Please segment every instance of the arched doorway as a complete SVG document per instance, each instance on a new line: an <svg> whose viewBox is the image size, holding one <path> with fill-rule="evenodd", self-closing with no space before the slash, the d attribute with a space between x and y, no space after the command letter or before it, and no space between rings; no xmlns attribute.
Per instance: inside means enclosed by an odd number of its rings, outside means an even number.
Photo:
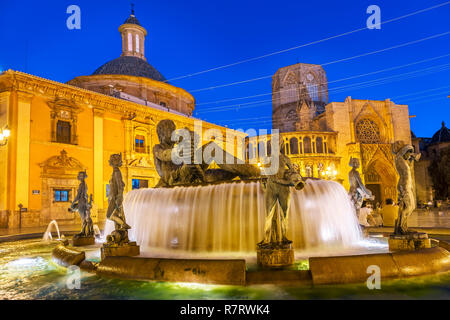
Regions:
<svg viewBox="0 0 450 320"><path fill-rule="evenodd" d="M383 204L387 198L391 198L394 202L397 201L397 192L396 188L397 180L397 175L394 168L394 164L389 162L384 159L376 159L370 163L364 173L366 187L372 192L375 197L374 201Z"/></svg>

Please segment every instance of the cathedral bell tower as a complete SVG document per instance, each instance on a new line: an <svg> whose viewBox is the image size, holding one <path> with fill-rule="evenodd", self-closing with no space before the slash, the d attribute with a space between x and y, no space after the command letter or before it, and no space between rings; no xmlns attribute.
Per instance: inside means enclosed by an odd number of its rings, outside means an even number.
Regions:
<svg viewBox="0 0 450 320"><path fill-rule="evenodd" d="M132 4L131 13L127 20L119 27L119 31L122 35L122 52L121 56L132 56L140 58L146 61L145 54L145 38L147 34L146 29L142 27L137 19L134 14L134 8Z"/></svg>

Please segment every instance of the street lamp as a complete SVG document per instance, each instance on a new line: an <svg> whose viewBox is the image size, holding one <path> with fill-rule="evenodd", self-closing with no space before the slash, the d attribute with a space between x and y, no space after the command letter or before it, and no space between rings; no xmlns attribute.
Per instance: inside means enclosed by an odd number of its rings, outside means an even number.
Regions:
<svg viewBox="0 0 450 320"><path fill-rule="evenodd" d="M10 131L6 125L4 129L0 129L0 146L5 146L7 144L9 136L10 136Z"/></svg>

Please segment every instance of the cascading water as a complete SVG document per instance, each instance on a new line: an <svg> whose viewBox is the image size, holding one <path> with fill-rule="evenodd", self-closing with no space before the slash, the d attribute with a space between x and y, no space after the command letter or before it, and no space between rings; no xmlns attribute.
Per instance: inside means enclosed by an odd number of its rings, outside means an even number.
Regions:
<svg viewBox="0 0 450 320"><path fill-rule="evenodd" d="M127 222L131 227L128 235L144 249L165 249L192 252L255 252L256 244L263 239L265 216L265 207L263 190L259 182L245 183L241 182L206 186L142 189L130 191L125 197L124 206ZM322 180L308 180L304 189L300 191L292 190L291 205L289 215L289 225L288 238L292 240L295 248L307 250L327 246L349 247L361 241L361 231L356 217L354 208L344 188L337 182ZM109 234L114 226L109 220L105 227L105 234Z"/></svg>

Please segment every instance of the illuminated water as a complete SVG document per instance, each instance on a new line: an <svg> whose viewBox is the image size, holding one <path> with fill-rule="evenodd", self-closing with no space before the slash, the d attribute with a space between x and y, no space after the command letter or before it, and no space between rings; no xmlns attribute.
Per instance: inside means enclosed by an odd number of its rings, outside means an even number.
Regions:
<svg viewBox="0 0 450 320"><path fill-rule="evenodd" d="M46 241L51 240L53 239L52 234L52 227L57 232L58 238L56 239L61 239L61 236L59 228L56 220L52 220L49 224L45 232L44 231L43 240Z"/></svg>
<svg viewBox="0 0 450 320"><path fill-rule="evenodd" d="M183 187L133 190L126 195L124 206L127 222L132 227L128 235L144 249L152 252L165 250L167 254L175 255L181 252L192 254L209 252L213 255L228 253L242 255L246 253L254 255L255 246L263 237L265 214L264 194L260 183L232 183L198 187ZM340 251L355 247L362 240L361 233L354 209L345 190L338 182L320 180L308 180L305 188L300 191L293 190L289 218L288 236L293 242L295 249L303 251L312 251L319 252L323 250ZM113 228L113 223L107 222L104 234L109 234Z"/></svg>
<svg viewBox="0 0 450 320"><path fill-rule="evenodd" d="M168 283L159 283L139 281L127 281L102 278L82 272L81 285L80 289L68 289L66 283L68 276L67 270L54 264L50 259L51 251L56 243L43 242L39 239L0 243L0 299L334 299L338 298L347 299L387 299L391 298L404 299L450 299L450 273L428 277L424 277L405 280L383 281L381 290L370 290L363 284L339 286L328 286L311 288L307 287L297 288L269 286L257 286L245 287ZM98 259L98 252L90 252L86 255L91 259Z"/></svg>

